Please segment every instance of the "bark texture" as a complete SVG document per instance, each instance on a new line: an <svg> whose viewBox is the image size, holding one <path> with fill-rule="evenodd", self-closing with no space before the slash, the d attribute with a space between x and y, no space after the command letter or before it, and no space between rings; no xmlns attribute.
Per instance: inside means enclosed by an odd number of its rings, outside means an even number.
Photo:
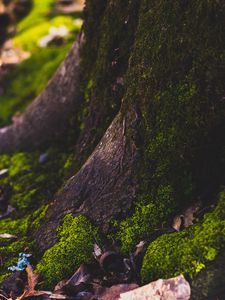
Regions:
<svg viewBox="0 0 225 300"><path fill-rule="evenodd" d="M93 153L88 159L77 174L70 179L56 198L50 205L49 209L45 217L45 223L35 235L38 244L41 251L45 250L54 244L56 240L56 230L64 216L69 213L76 215L83 214L91 218L95 224L100 226L106 233L109 228L110 221L116 218L123 218L131 208L136 195L136 184L133 174L135 163L135 159L137 154L135 144L126 138L127 130L135 116L132 110L123 116L120 112L115 118Z"/></svg>
<svg viewBox="0 0 225 300"><path fill-rule="evenodd" d="M34 101L31 106L27 109L23 115L16 120L16 122L9 126L0 129L0 153L8 152L12 152L17 150L30 149L42 146L55 140L58 140L65 136L66 132L70 125L72 118L74 119L79 110L80 100L80 56L79 52L83 39L81 35L76 42L65 60L61 65L42 93Z"/></svg>

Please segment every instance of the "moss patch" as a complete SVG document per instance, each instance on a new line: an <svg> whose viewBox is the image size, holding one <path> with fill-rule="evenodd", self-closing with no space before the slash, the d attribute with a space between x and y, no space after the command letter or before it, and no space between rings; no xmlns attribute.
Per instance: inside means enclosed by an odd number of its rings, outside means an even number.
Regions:
<svg viewBox="0 0 225 300"><path fill-rule="evenodd" d="M157 201L149 198L143 199L138 203L132 216L126 219L121 222L115 222L119 230L117 234L117 238L121 241L122 245L122 252L128 252L142 239L146 239L150 240L154 238L155 232L156 227L164 220L170 215L173 210L173 194L171 189L168 185L168 187L159 187L158 193L158 197Z"/></svg>
<svg viewBox="0 0 225 300"><path fill-rule="evenodd" d="M63 165L67 162L69 153L64 153L59 150L49 149L48 154L48 158L46 162L42 164L39 163L40 152L30 153L17 153L11 156L4 155L0 157L0 167L10 169L7 177L0 179L0 184L5 185L10 185L12 189L12 195L9 201L17 209L20 214L33 209L37 208L42 204L48 202L52 196L62 184L65 177L68 173L68 167Z"/></svg>
<svg viewBox="0 0 225 300"><path fill-rule="evenodd" d="M14 45L22 48L23 50L32 52L36 49L38 48L38 42L43 36L48 35L49 30L52 26L58 28L62 26L65 26L68 30L70 32L75 31L73 32L78 32L80 29L80 25L74 25L76 24L74 21L73 17L69 16L55 16L57 17L47 19L42 23L37 24L36 26L30 27L26 30L21 32L19 31L17 35L15 36L14 41ZM64 40L74 40L74 36L69 36Z"/></svg>
<svg viewBox="0 0 225 300"><path fill-rule="evenodd" d="M137 214L142 215L141 208L143 199L148 199L146 204L152 207L152 203L163 205L164 198L160 199L158 194L159 188L166 191L168 185L172 191L169 203L165 203L161 221L168 222L168 212L175 212L186 206L194 199L200 196L204 202L216 190L217 192L224 181L225 170L224 151L225 147L224 136L225 125L224 118L225 107L223 99L225 92L224 82L225 66L224 54L225 24L224 3L212 1L175 1L157 0L150 1L142 0L139 12L139 21L135 37L135 41L126 78L127 89L122 106L124 112L133 105L140 108L140 124L137 130L138 136L135 142L138 152L138 158L136 168L136 175L139 186L139 190L137 194L137 206L133 220ZM135 236L146 231L136 224L130 236ZM154 216L141 226L151 231L145 224L156 224Z"/></svg>
<svg viewBox="0 0 225 300"><path fill-rule="evenodd" d="M23 218L15 220L10 219L6 219L0 220L0 233L7 233L12 234L17 236L17 239L14 241L8 241L4 239L0 239L0 250L3 266L1 267L0 274L0 284L10 273L7 268L18 261L18 253L24 251L24 248L29 246L29 247L32 252L32 242L28 240L27 235L28 230L29 226L29 217L23 217Z"/></svg>
<svg viewBox="0 0 225 300"><path fill-rule="evenodd" d="M44 88L49 80L65 57L70 48L72 44L71 42L60 47L54 46L44 49L40 49L35 53L28 59L24 61L13 70L12 70L7 79L7 83L4 94L1 98L0 103L1 107L0 116L0 125L2 126L11 122L12 116L17 112L23 112L27 106L27 105L31 103L35 97L37 97Z"/></svg>
<svg viewBox="0 0 225 300"><path fill-rule="evenodd" d="M182 274L190 276L192 278L204 268L206 267L207 263L214 260L225 244L225 222L224 218L225 206L225 191L222 192L217 206L213 212L205 215L203 221L183 231L172 234L163 235L151 243L145 255L141 272L142 280L145 283L158 278L167 278Z"/></svg>
<svg viewBox="0 0 225 300"><path fill-rule="evenodd" d="M42 259L37 266L37 272L40 272L44 277L46 286L51 287L56 283L61 280L73 274L74 270L80 266L80 264L89 262L91 260L94 242L94 236L98 236L97 229L93 227L86 217L82 216L74 217L70 214L64 218L63 225L59 229L58 238L59 236L59 241L51 248L46 251Z"/></svg>
<svg viewBox="0 0 225 300"><path fill-rule="evenodd" d="M5 155L0 155L0 169L8 168L8 173L5 177L0 179L0 185L5 186L11 186L12 192L9 201L17 210L13 213L13 219L4 219L0 220L0 233L7 233L16 235L18 238L14 241L9 241L5 239L0 239L0 250L3 260L3 267L0 273L0 278L4 278L9 274L7 268L18 261L18 253L23 251L25 247L29 246L33 259L37 259L39 254L33 246L35 241L31 241L31 232L37 230L45 216L48 208L48 202L52 199L53 195L59 188L62 184L69 171L70 165L69 153L64 153L59 150L49 149L47 159L45 163L40 164L39 161L40 152L28 153L20 152L11 156Z"/></svg>
<svg viewBox="0 0 225 300"><path fill-rule="evenodd" d="M56 15L53 11L53 3L56 1L49 0L44 3L35 0L30 12L17 26L17 31L13 39L14 47L19 48L30 53L30 58L24 61L13 69L9 74L5 81L4 93L1 97L0 102L1 107L0 116L0 126L1 126L11 123L12 116L18 112L23 112L28 105L40 94L45 87L48 81L53 75L59 65L64 59L66 55L69 51L82 24L82 22L75 22L74 16L70 15ZM60 28L58 27L65 26L70 34L64 39L64 43L60 46L54 46L52 45L45 48L40 48L38 42L42 37L47 35L51 27Z"/></svg>

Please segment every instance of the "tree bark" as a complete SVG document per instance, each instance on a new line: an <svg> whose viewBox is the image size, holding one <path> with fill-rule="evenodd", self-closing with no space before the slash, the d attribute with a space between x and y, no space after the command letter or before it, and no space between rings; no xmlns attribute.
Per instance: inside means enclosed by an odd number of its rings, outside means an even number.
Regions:
<svg viewBox="0 0 225 300"><path fill-rule="evenodd" d="M70 125L71 119L75 119L78 112L81 99L80 94L80 70L79 66L80 62L80 56L79 52L84 38L80 35L74 45L70 52L53 77L49 82L45 89L34 101L28 108L22 116L17 119L15 123L7 127L0 129L0 153L8 152L12 152L17 150L32 149L42 146L55 140L58 140L65 136L65 134Z"/></svg>
<svg viewBox="0 0 225 300"><path fill-rule="evenodd" d="M137 152L133 141L126 138L127 131L136 116L134 111L131 109L124 115L120 112L115 118L93 153L82 167L78 173L69 180L62 190L51 204L45 218L45 225L41 226L35 236L41 252L47 249L55 243L56 239L56 230L65 215L69 213L76 215L83 214L89 217L97 225L99 225L106 233L109 228L110 221L117 217L124 218L131 209L136 194L137 186L133 174Z"/></svg>

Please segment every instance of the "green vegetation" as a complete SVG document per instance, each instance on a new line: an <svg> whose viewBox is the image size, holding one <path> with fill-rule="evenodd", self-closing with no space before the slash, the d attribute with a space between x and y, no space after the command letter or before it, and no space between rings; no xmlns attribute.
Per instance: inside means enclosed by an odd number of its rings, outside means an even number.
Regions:
<svg viewBox="0 0 225 300"><path fill-rule="evenodd" d="M39 162L40 152L28 153L21 152L11 155L0 155L0 170L7 168L9 173L5 177L0 179L0 184L3 188L8 185L12 189L9 201L16 209L11 218L0 220L0 233L9 233L17 236L17 240L13 241L4 239L0 239L0 250L4 265L0 273L0 283L9 273L6 268L17 262L18 257L18 253L23 251L25 247L29 247L35 259L39 254L33 251L33 246L34 242L30 240L30 232L38 229L48 209L48 203L52 198L53 194L57 191L62 184L70 169L70 155L54 149L48 149L48 157L45 163L41 164Z"/></svg>
<svg viewBox="0 0 225 300"><path fill-rule="evenodd" d="M32 249L33 243L29 241L27 237L27 233L29 226L29 217L24 217L16 220L8 219L4 219L0 220L0 234L7 233L9 233L17 236L17 239L14 241L8 241L4 239L0 239L0 251L3 264L3 267L1 267L0 274L0 284L10 273L7 269L8 267L17 262L18 258L18 253L23 252L25 247L30 247L30 251Z"/></svg>
<svg viewBox="0 0 225 300"><path fill-rule="evenodd" d="M28 16L21 21L18 25L18 29L19 31L23 31L42 23L43 22L50 16L50 13L53 7L54 1L55 0L46 0L43 2L41 2L37 0L33 0L32 7L32 9Z"/></svg>
<svg viewBox="0 0 225 300"><path fill-rule="evenodd" d="M162 223L168 221L168 215L180 210L197 197L219 189L223 181L225 170L224 151L225 147L224 134L225 127L224 116L225 109L223 99L225 93L224 80L225 63L224 56L225 19L223 3L203 0L182 2L178 1L155 0L151 1L142 0L139 12L139 21L135 37L135 41L126 78L127 89L122 106L124 113L131 104L140 108L140 124L137 130L129 129L127 133L128 137L138 132L138 136L135 142L140 159L136 166L136 175L139 185L134 216L121 223L122 232L120 235L126 250L133 246L132 239L139 235L150 234L156 223L155 210L160 202L163 208L158 221ZM171 193L170 201L163 206L163 201L167 194L167 187L170 187ZM165 191L165 197L157 195L159 190Z"/></svg>
<svg viewBox="0 0 225 300"><path fill-rule="evenodd" d="M79 168L91 153L103 135L105 131L120 108L121 101L125 91L123 82L123 78L127 69L130 52L134 39L135 29L137 24L139 4L141 2L136 0L132 1L125 0L123 1L115 0L112 6L110 2L104 1L98 1L98 5L91 0L87 0L86 5L88 13L85 16L85 24L84 29L86 41L82 50L81 70L82 76L82 87L85 98L83 105L80 111L80 129L85 132L85 130L91 131L90 140L85 142L88 146L83 153L79 154L80 158L77 168ZM83 123L88 114L95 115L94 121ZM90 113L88 105L90 101L93 103ZM128 19L133 21L127 23Z"/></svg>
<svg viewBox="0 0 225 300"><path fill-rule="evenodd" d="M80 29L82 22L74 22L74 18L71 14L66 16L54 13L53 8L53 0L44 1L44 3L34 0L30 13L17 26L17 32L13 39L14 47L19 48L30 53L30 58L19 64L15 69L11 71L6 79L4 93L1 97L0 102L1 107L0 116L0 126L1 126L11 123L12 116L18 112L23 112L28 105L39 95L46 85L48 81L52 76L61 62L62 62L71 47L76 35ZM66 27L70 34L64 38L64 43L60 46L52 45L45 48L40 48L38 44L39 40L44 36L48 35L50 28L54 27L58 28L62 26Z"/></svg>
<svg viewBox="0 0 225 300"><path fill-rule="evenodd" d="M119 228L119 232L117 234L117 238L121 241L122 245L122 252L128 252L142 239L146 238L151 239L151 236L154 237L155 231L154 231L160 223L164 220L168 218L173 210L172 202L173 198L171 189L168 185L168 187L159 187L158 193L158 197L157 201L153 201L153 199L144 199L138 203L132 216L120 222L116 222Z"/></svg>
<svg viewBox="0 0 225 300"><path fill-rule="evenodd" d="M29 27L26 31L18 32L14 39L14 45L22 48L23 50L32 52L37 51L38 46L38 42L43 36L48 35L49 30L52 26L58 28L62 26L65 26L69 32L73 31L78 32L80 29L80 25L75 25L74 20L71 16L57 16L51 19L46 19L43 23L37 24L37 25L33 27ZM71 35L66 38L66 41L74 41L74 34L72 37Z"/></svg>
<svg viewBox="0 0 225 300"><path fill-rule="evenodd" d="M53 5L56 1L50 0L42 1L34 0L30 13L22 20L17 25L17 31L13 39L13 46L24 51L29 51L30 57L19 64L9 73L5 81L4 93L1 97L0 102L0 127L11 123L12 116L19 117L19 113L24 111L27 106L38 96L45 87L48 81L52 76L69 51L82 24L80 21L74 22L74 18L80 17L77 15L63 15L56 12ZM0 185L4 188L8 187L10 189L9 202L16 209L9 219L4 219L0 220L0 233L16 234L17 239L13 241L2 239L0 241L0 250L3 261L3 267L0 273L0 283L9 273L6 268L16 262L18 258L18 253L22 251L28 246L32 249L33 242L31 242L29 237L33 231L38 229L48 209L48 204L54 194L61 186L68 175L72 164L71 152L54 147L43 150L48 154L47 160L43 163L39 163L39 158L42 153L41 150L28 153L22 152L9 155L0 155L0 170L4 169L8 169L8 173L0 179ZM70 34L65 39L61 46L51 45L41 49L38 44L39 40L44 36L48 35L50 28L54 27L58 28L64 25ZM39 253L33 253L34 259Z"/></svg>
<svg viewBox="0 0 225 300"><path fill-rule="evenodd" d="M202 270L209 262L213 261L224 247L225 243L225 190L220 194L220 198L218 204L213 212L206 214L203 221L183 231L172 234L167 234L163 235L151 243L145 255L141 273L143 282L145 283L158 278L169 278L180 274L189 275L191 278Z"/></svg>
<svg viewBox="0 0 225 300"><path fill-rule="evenodd" d="M45 282L44 284L48 287L51 287L58 282L63 279L73 274L74 270L80 266L80 264L89 262L92 257L94 239L98 234L97 229L93 227L86 217L82 216L74 217L70 214L65 216L63 224L59 229L58 232L59 241L51 248L46 251L42 259L37 266L37 272L39 272L44 276Z"/></svg>
<svg viewBox="0 0 225 300"><path fill-rule="evenodd" d="M69 153L65 153L53 149L49 149L48 154L48 158L46 162L42 164L39 163L40 152L30 153L17 153L11 156L4 155L0 157L0 165L1 169L5 168L9 169L8 175L1 179L0 180L0 185L10 185L12 189L12 195L9 202L23 213L39 207L42 203L46 203L62 184L65 177L68 173L68 166L63 167L66 162L67 164Z"/></svg>
<svg viewBox="0 0 225 300"><path fill-rule="evenodd" d="M1 126L11 122L12 117L17 111L22 112L32 101L35 97L39 95L44 88L46 84L56 70L58 66L64 58L68 52L72 44L70 42L66 44L59 47L55 46L47 47L49 48L40 49L35 53L28 59L24 61L13 70L10 73L7 79L10 83L6 87L5 92L0 101L1 106L0 117L0 124Z"/></svg>
<svg viewBox="0 0 225 300"><path fill-rule="evenodd" d="M38 229L40 227L41 223L41 222L44 218L48 209L49 205L47 204L43 204L41 207L34 212L32 218L31 216L32 220L32 226L33 228Z"/></svg>

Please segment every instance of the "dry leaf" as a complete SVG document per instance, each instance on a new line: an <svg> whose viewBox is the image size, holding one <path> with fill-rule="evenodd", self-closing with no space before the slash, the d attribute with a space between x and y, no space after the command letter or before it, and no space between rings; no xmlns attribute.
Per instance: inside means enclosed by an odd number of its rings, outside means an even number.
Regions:
<svg viewBox="0 0 225 300"><path fill-rule="evenodd" d="M31 265L28 265L26 269L27 275L27 284L24 290L23 294L16 298L16 300L21 300L25 299L29 297L35 297L43 295L50 295L53 293L46 291L41 291L35 290L35 286L37 285L38 281L38 275L33 272L33 269ZM0 294L0 298L1 298L4 300L14 300L11 298L6 298L4 295Z"/></svg>

